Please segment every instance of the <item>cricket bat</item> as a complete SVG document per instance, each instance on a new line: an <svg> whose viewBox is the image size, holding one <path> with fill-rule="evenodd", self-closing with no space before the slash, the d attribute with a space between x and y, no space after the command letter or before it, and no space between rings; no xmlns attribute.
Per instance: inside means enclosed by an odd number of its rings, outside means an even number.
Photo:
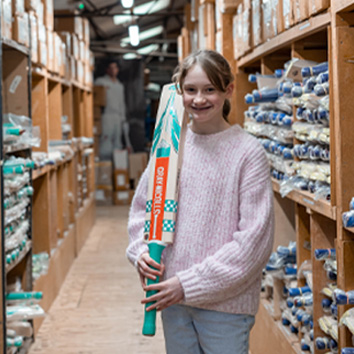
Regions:
<svg viewBox="0 0 354 354"><path fill-rule="evenodd" d="M158 263L161 263L161 256L162 252L167 245L172 243L175 230L178 201L178 189L180 172L185 134L187 127L187 121L182 99L182 96L178 94L174 84L164 85L161 96L155 126L150 159L151 160L146 210L146 214L144 232L144 241L148 244L150 257ZM143 335L151 336L155 335L156 327L156 309L145 313L143 329ZM148 279L147 285L154 284L159 282L159 276L154 280ZM148 291L146 295L147 298L156 293L156 291ZM146 304L145 309L154 303L150 302Z"/></svg>

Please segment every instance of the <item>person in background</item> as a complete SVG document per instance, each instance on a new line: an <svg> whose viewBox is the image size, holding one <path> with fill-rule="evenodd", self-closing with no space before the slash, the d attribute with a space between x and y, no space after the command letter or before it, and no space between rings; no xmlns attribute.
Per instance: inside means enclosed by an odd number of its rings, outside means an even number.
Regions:
<svg viewBox="0 0 354 354"><path fill-rule="evenodd" d="M272 251L274 222L273 207L273 193L270 179L269 166L265 152L258 140L247 133L238 125L230 125L228 118L230 111L230 100L233 90L233 76L228 62L218 52L202 50L188 56L176 70L173 80L183 99L184 108L192 118L187 130L181 170L177 219L174 243L166 247L163 253L163 263L158 264L149 256L148 247L143 241L146 202L149 174L148 167L141 178L132 202L128 223L129 243L126 256L136 266L144 291L157 290L155 295L142 300L142 304L155 301L147 310L156 309L161 312L167 354L248 354L250 331L254 323L259 304L262 272ZM145 282L146 278L155 279L156 275L163 277L160 283L147 286Z"/></svg>
<svg viewBox="0 0 354 354"><path fill-rule="evenodd" d="M102 117L102 134L100 139L99 150L100 159L105 160L112 160L113 149L123 149L123 144L122 139L124 126L126 121L125 93L123 84L118 79L119 67L117 61L112 60L107 63L105 76L97 78L95 82L95 85L106 87L106 105Z"/></svg>

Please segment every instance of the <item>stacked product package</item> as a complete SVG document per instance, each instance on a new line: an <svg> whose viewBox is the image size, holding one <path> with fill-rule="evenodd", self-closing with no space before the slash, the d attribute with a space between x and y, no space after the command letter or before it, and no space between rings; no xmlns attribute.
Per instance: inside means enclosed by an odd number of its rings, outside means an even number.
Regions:
<svg viewBox="0 0 354 354"><path fill-rule="evenodd" d="M313 314L312 271L311 261L305 260L298 268L296 262L296 242L290 242L288 246L279 246L276 251L271 256L265 269L265 284L272 283L273 287L281 279L281 300L278 305L280 312L278 318L289 331L301 338L301 348L303 352L313 352L314 345L313 324ZM300 280L305 285L300 287L298 285Z"/></svg>
<svg viewBox="0 0 354 354"><path fill-rule="evenodd" d="M251 93L246 95L245 99L247 104L253 104L245 113L245 118L244 129L257 137L265 149L270 163L272 176L278 180L282 180L288 176L291 176L294 172L292 165L293 163L293 132L291 128L293 123L293 119L292 114L293 110L292 105L292 100L288 98L286 93L284 93L284 87L283 82L284 70L276 70L275 75L261 75L257 74L249 76L249 81L257 84L258 88Z"/></svg>
<svg viewBox="0 0 354 354"><path fill-rule="evenodd" d="M316 337L314 341L316 349L321 350L327 350L328 353L338 353L338 317L337 304L334 300L334 295L337 288L336 282L337 278L337 273L336 250L328 248L330 249L315 249L315 259L318 261L323 261L323 268L326 273L328 281L326 286L321 291L323 298L321 303L323 311L323 315L318 320L318 324L324 335Z"/></svg>
<svg viewBox="0 0 354 354"><path fill-rule="evenodd" d="M272 177L282 181L280 191L283 197L294 189L303 190L314 193L314 199L330 200L330 176L329 102L328 63L319 64L308 61L293 59L285 65L284 71L277 70L272 81L271 77L263 75L250 76L251 81L264 81L260 88L245 96L246 103L259 105L252 106L245 113L245 130L257 136L266 150L272 170Z"/></svg>
<svg viewBox="0 0 354 354"><path fill-rule="evenodd" d="M297 158L297 162L293 166L296 173L281 185L281 192L284 196L293 188L308 191L314 194L314 198L330 200L330 139L329 116L329 87L328 62L317 64L304 61L298 61L294 64L301 69L302 82L294 81L291 89L291 93L296 110L296 120L293 125L292 128L296 142L293 149L293 155Z"/></svg>
<svg viewBox="0 0 354 354"><path fill-rule="evenodd" d="M45 313L39 304L43 296L41 292L26 292L22 290L21 280L18 277L13 284L9 284L7 288L6 303L6 311L7 327L6 336L7 354L15 354L23 352L26 350L27 346L25 347L27 340L29 343L32 341L33 333L32 321L36 318L45 316Z"/></svg>

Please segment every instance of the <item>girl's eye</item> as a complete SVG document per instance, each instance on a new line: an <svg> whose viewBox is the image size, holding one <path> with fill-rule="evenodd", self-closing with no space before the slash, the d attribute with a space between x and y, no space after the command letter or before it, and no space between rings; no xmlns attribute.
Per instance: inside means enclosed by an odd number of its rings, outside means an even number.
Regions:
<svg viewBox="0 0 354 354"><path fill-rule="evenodd" d="M194 88L188 87L184 89L186 90L184 91L189 92L194 92Z"/></svg>
<svg viewBox="0 0 354 354"><path fill-rule="evenodd" d="M210 92L208 93L213 92L216 90L212 87L208 88L207 87L207 92Z"/></svg>

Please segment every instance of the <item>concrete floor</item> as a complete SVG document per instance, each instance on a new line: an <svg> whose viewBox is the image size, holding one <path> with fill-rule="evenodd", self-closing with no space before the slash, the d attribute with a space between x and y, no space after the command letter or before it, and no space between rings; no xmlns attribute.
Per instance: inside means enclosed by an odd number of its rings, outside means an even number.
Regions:
<svg viewBox="0 0 354 354"><path fill-rule="evenodd" d="M128 242L127 231L128 207L112 206L108 207L98 207L96 223L86 243L72 267L35 340L29 354L161 354L165 353L163 334L159 314L157 322L157 333L155 337L143 337L141 331L143 320L143 306L139 303L144 294L141 288L136 270L131 265L126 258L125 251Z"/></svg>

